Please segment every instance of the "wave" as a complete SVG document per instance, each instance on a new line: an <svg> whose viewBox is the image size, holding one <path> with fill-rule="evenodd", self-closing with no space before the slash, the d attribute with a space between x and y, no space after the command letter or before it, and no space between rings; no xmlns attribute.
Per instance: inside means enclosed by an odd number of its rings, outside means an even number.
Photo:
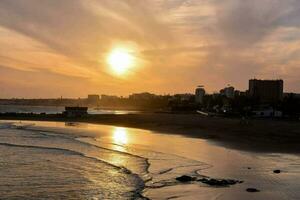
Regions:
<svg viewBox="0 0 300 200"><path fill-rule="evenodd" d="M154 176L163 175L177 169L182 168L186 168L193 167L197 168L190 172L194 173L197 171L205 169L212 167L212 166L202 162L198 161L194 161L181 156L163 153L158 151L148 150L147 151L159 156L156 158L151 158L151 163L149 158L129 152L117 150L100 146L98 143L96 144L83 140L86 138L94 140L98 142L95 138L87 136L81 135L72 135L67 132L63 136L64 132L51 130L39 129L36 127L27 127L21 131L29 131L36 132L43 135L51 137L60 137L66 139L68 139L79 142L83 145L103 150L136 158L143 160L145 165L141 173L134 173L129 169L123 166L114 165L106 160L102 160L102 161L117 167L125 173L136 174L146 183L152 181ZM177 159L184 160L182 164L169 168L160 170L156 173L150 173L149 170L150 166L153 161L161 161L165 160L161 157L167 157L166 162L170 160L170 156L174 157L173 159ZM118 144L110 143L106 143L109 144L116 145L124 147L124 146ZM138 150L141 151L141 149ZM94 157L89 157L92 158Z"/></svg>
<svg viewBox="0 0 300 200"><path fill-rule="evenodd" d="M66 149L57 148L53 147L46 147L40 146L24 145L18 144L6 143L0 142L0 145L3 146L15 147L28 148L36 149L51 150L61 151L70 155L76 155L83 156L85 155L79 152L74 151Z"/></svg>
<svg viewBox="0 0 300 200"><path fill-rule="evenodd" d="M148 158L144 157L134 154L123 151L119 151L117 150L104 147L80 140L83 138L87 138L96 139L91 137L80 135L81 136L76 136L72 135L69 133L65 133L57 131L47 130L43 129L39 129L35 127L33 129L33 126L27 126L20 130L24 131L35 132L44 136L49 137L53 137L57 138L58 137L75 141L87 146L92 147L103 150L109 151L115 153L124 155L136 158L143 160L145 164L145 168L141 171L144 171L145 172L141 175L145 174L149 174L149 170L150 164ZM118 166L121 168L125 171L126 171L124 166ZM10 128L15 129L15 127L14 126L10 126ZM144 181L148 181L149 178L148 178ZM107 163L110 163L106 161L104 161ZM127 170L131 171L128 169L127 169ZM68 134L66 135L63 134Z"/></svg>
<svg viewBox="0 0 300 200"><path fill-rule="evenodd" d="M81 156L85 158L92 159L95 161L99 162L104 163L111 166L112 167L125 172L128 174L132 174L132 172L130 170L126 169L123 168L125 167L114 165L112 164L103 160L86 155L80 152L75 151L67 149L52 147L37 146L29 145L23 145L19 144L7 143L0 142L1 147L2 146L15 147L25 148L36 149L48 150L53 151L59 151L65 154L70 155L74 155Z"/></svg>
<svg viewBox="0 0 300 200"><path fill-rule="evenodd" d="M13 147L21 148L38 149L50 151L59 151L66 155L74 155L79 156L84 158L93 160L94 161L99 162L102 164L106 164L122 173L124 173L135 177L138 181L138 186L135 191L133 197L135 199L148 199L141 194L145 186L143 179L137 174L128 169L123 166L118 166L101 159L86 155L84 153L71 150L62 148L50 147L41 146L25 145L21 144L9 143L0 142L1 147L2 146Z"/></svg>
<svg viewBox="0 0 300 200"><path fill-rule="evenodd" d="M70 140L73 146L66 146L69 148L46 147L44 146L24 145L5 143L0 143L2 145L29 148L37 148L47 150L52 150L61 151L68 154L81 156L99 162L104 163L113 167L123 173L131 175L140 180L139 186L136 190L137 199L138 198L146 199L141 194L145 188L152 189L164 187L179 184L179 183L175 181L173 176L180 175L177 173L193 173L196 167L196 171L204 167L210 167L205 163L185 158L177 155L167 154L162 152L145 149L134 148L125 146L126 151L119 150L108 148L111 145L117 145L119 144L108 143L104 143L95 139L94 137L87 136L78 132L76 135L68 130L47 130L47 127L27 126L21 129L17 129L13 126L9 126L10 129L15 129L18 131L25 131L32 132L43 135L43 137L56 138L61 138L65 140ZM142 161L138 167L144 167L141 171L131 169L136 169L136 167L131 168L127 166L118 165L113 160L104 154L110 152L113 154L126 156L124 158L133 158L133 161L137 159ZM103 159L95 154L88 154L72 150L78 144L86 146L87 149L95 150L99 149L105 157ZM150 165L154 165L159 168L153 171L153 167L149 172ZM84 139L87 138L95 141L95 143ZM179 168L184 168L184 170L179 170ZM164 165L159 166L161 162ZM59 145L63 145L60 141ZM126 161L126 165L128 165L128 161Z"/></svg>

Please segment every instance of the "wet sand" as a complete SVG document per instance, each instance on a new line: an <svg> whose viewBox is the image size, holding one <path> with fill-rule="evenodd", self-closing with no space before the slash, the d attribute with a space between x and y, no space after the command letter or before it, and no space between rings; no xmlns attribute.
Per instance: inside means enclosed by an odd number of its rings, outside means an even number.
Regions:
<svg viewBox="0 0 300 200"><path fill-rule="evenodd" d="M84 122L139 128L167 133L178 134L190 137L208 139L212 141L217 142L224 146L232 148L250 151L282 153L300 153L300 121L283 121L267 119L253 119L245 123L238 119L214 117L205 117L195 114L173 114L151 113L140 113L138 114L112 115L89 115L83 118L70 118L60 117L56 115L49 115L43 116L39 115L25 116L15 116L11 117L7 116L1 116L0 119L34 120L47 121L65 121Z"/></svg>

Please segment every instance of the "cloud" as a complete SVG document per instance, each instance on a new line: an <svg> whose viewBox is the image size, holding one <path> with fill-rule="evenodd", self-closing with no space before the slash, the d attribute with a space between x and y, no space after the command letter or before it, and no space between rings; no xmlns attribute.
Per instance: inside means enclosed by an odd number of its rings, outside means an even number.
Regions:
<svg viewBox="0 0 300 200"><path fill-rule="evenodd" d="M248 46L255 43L260 41L266 37L270 34L277 28L283 26L299 26L299 23L294 22L299 22L300 16L299 12L300 6L299 1L289 0L285 1L275 0L254 0L250 1L230 0L226 0L216 5L217 19L218 30L224 35L226 41L230 43L230 45L234 44ZM289 17L293 19L291 23Z"/></svg>
<svg viewBox="0 0 300 200"><path fill-rule="evenodd" d="M285 78L290 84L286 89L300 90L299 81L293 77L300 74L297 65L300 59L300 48L298 44L300 40L300 2L296 0L254 0L250 1L238 0L67 0L26 0L0 0L0 64L22 71L33 71L37 74L44 75L46 71L58 76L64 76L77 77L79 81L93 89L100 88L102 92L122 94L147 90L160 93L182 91L188 91L193 92L195 86L201 82L211 91L217 90L229 82L241 89L247 88L247 79L252 77ZM125 45L134 46L134 53L139 59L139 64L127 78L119 78L111 75L105 63L105 57L114 45ZM6 73L12 77L16 73Z"/></svg>
<svg viewBox="0 0 300 200"><path fill-rule="evenodd" d="M65 56L70 57L77 62L85 65L89 63L90 67L98 65L99 55L107 50L114 41L134 41L142 45L158 46L168 42L170 37L167 36L167 29L154 19L156 17L151 17L142 3L128 1L109 1L111 0L93 1L67 0L66 1L54 0L44 0L46 1L32 0L25 1L19 0L14 1L6 0L0 1L0 24L1 26L19 33L31 38L45 45L49 48Z"/></svg>

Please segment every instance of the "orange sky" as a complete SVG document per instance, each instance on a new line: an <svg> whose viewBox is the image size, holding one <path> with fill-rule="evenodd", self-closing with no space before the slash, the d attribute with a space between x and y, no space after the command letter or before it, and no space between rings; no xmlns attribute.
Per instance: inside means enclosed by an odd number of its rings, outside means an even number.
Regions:
<svg viewBox="0 0 300 200"><path fill-rule="evenodd" d="M84 97L89 93L127 95L134 92L174 93L193 92L197 85L203 84L208 92L217 91L228 84L243 90L247 88L248 79L255 77L268 79L282 78L285 82L285 91L300 92L300 2L296 0L255 0L249 1L237 0L93 0L0 0L0 98L17 97L37 98L42 97ZM125 75L117 75L113 73L106 61L109 54L113 49L118 47L127 48L135 59L134 65Z"/></svg>

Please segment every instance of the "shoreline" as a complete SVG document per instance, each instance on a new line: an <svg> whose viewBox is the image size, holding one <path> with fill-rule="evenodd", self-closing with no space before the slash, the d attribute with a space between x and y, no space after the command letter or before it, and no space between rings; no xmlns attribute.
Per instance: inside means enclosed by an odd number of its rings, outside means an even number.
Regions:
<svg viewBox="0 0 300 200"><path fill-rule="evenodd" d="M267 120L251 119L248 124L241 123L240 119L213 117L205 117L195 114L177 114L155 113L139 113L137 114L125 114L119 115L109 114L89 115L85 117L77 118L68 118L61 115L53 115L49 114L45 115L33 114L17 114L13 116L2 114L0 116L0 120L15 120L38 121L80 122L107 125L122 126L132 128L136 128L169 134L176 134L188 137L207 139L220 145L230 148L247 151L256 152L281 153L285 153L300 154L300 121L281 121L266 119Z"/></svg>

